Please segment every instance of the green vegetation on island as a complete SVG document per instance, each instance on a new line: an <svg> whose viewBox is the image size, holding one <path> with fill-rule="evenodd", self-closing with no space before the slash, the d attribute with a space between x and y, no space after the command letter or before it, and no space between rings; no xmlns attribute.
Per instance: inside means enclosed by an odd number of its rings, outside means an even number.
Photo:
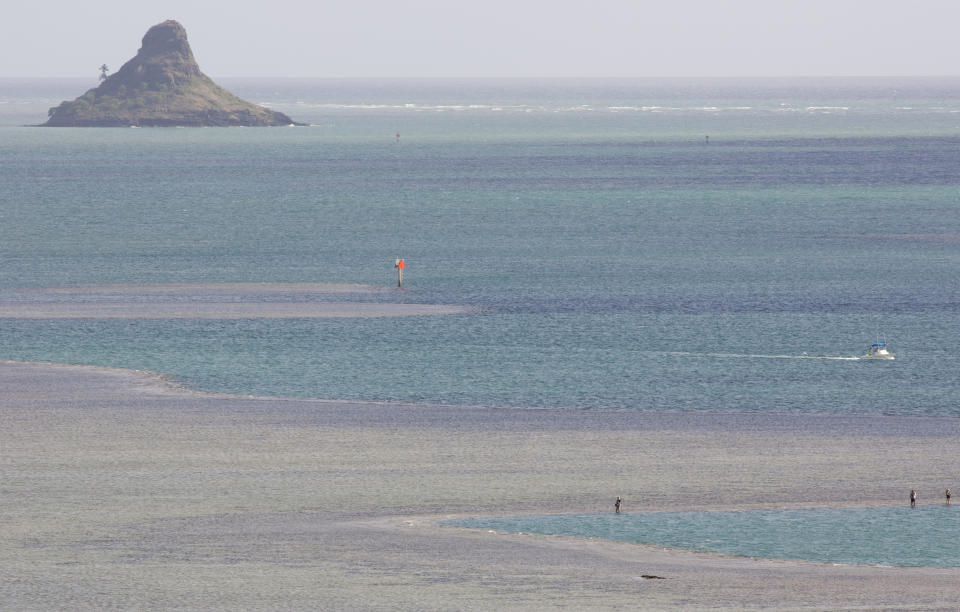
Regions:
<svg viewBox="0 0 960 612"><path fill-rule="evenodd" d="M176 21L168 20L150 28L143 38L141 47L136 56L127 62L114 74L106 77L106 66L101 66L101 84L72 101L66 101L48 111L49 120L43 125L57 127L194 126L278 126L295 124L293 120L285 114L246 102L218 85L201 72L188 43L185 29Z"/></svg>

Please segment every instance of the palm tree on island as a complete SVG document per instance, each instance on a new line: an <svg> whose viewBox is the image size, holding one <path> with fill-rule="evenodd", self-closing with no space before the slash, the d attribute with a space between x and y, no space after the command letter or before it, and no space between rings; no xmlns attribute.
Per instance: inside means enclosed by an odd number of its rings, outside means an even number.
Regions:
<svg viewBox="0 0 960 612"><path fill-rule="evenodd" d="M100 76L98 80L103 81L107 79L107 73L109 69L106 64L102 64L99 69L100 69Z"/></svg>

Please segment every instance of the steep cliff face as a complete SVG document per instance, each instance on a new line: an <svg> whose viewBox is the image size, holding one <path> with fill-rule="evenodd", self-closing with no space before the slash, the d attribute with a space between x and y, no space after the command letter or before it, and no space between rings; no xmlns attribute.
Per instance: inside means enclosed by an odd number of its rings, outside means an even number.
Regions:
<svg viewBox="0 0 960 612"><path fill-rule="evenodd" d="M73 101L66 101L50 110L46 126L80 127L143 126L268 126L289 125L294 123L287 115L246 102L217 85L199 69L188 43L185 29L176 21L168 20L149 29L143 38L141 47L136 56L127 62L115 73L104 80L99 87L92 89Z"/></svg>

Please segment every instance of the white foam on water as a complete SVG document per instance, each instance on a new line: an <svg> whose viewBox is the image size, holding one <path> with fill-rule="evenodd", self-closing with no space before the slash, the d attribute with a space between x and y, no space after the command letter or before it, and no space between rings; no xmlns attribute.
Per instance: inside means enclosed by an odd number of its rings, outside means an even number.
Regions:
<svg viewBox="0 0 960 612"><path fill-rule="evenodd" d="M767 359L803 359L854 361L861 359L858 357L805 355L807 354L798 355L776 354L750 354L728 353L705 353L683 352L670 352L671 355L692 356L698 356L722 358L744 358Z"/></svg>

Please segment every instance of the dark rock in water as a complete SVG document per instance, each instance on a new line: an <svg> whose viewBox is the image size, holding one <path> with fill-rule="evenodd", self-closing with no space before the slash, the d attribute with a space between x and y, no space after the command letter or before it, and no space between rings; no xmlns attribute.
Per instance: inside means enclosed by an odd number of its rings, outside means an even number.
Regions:
<svg viewBox="0 0 960 612"><path fill-rule="evenodd" d="M169 20L150 28L143 38L141 47L136 56L127 62L115 73L104 80L99 87L90 90L80 97L51 108L46 126L80 127L171 126L277 126L295 124L287 115L246 102L222 88L201 72L188 43L185 30L177 21Z"/></svg>

